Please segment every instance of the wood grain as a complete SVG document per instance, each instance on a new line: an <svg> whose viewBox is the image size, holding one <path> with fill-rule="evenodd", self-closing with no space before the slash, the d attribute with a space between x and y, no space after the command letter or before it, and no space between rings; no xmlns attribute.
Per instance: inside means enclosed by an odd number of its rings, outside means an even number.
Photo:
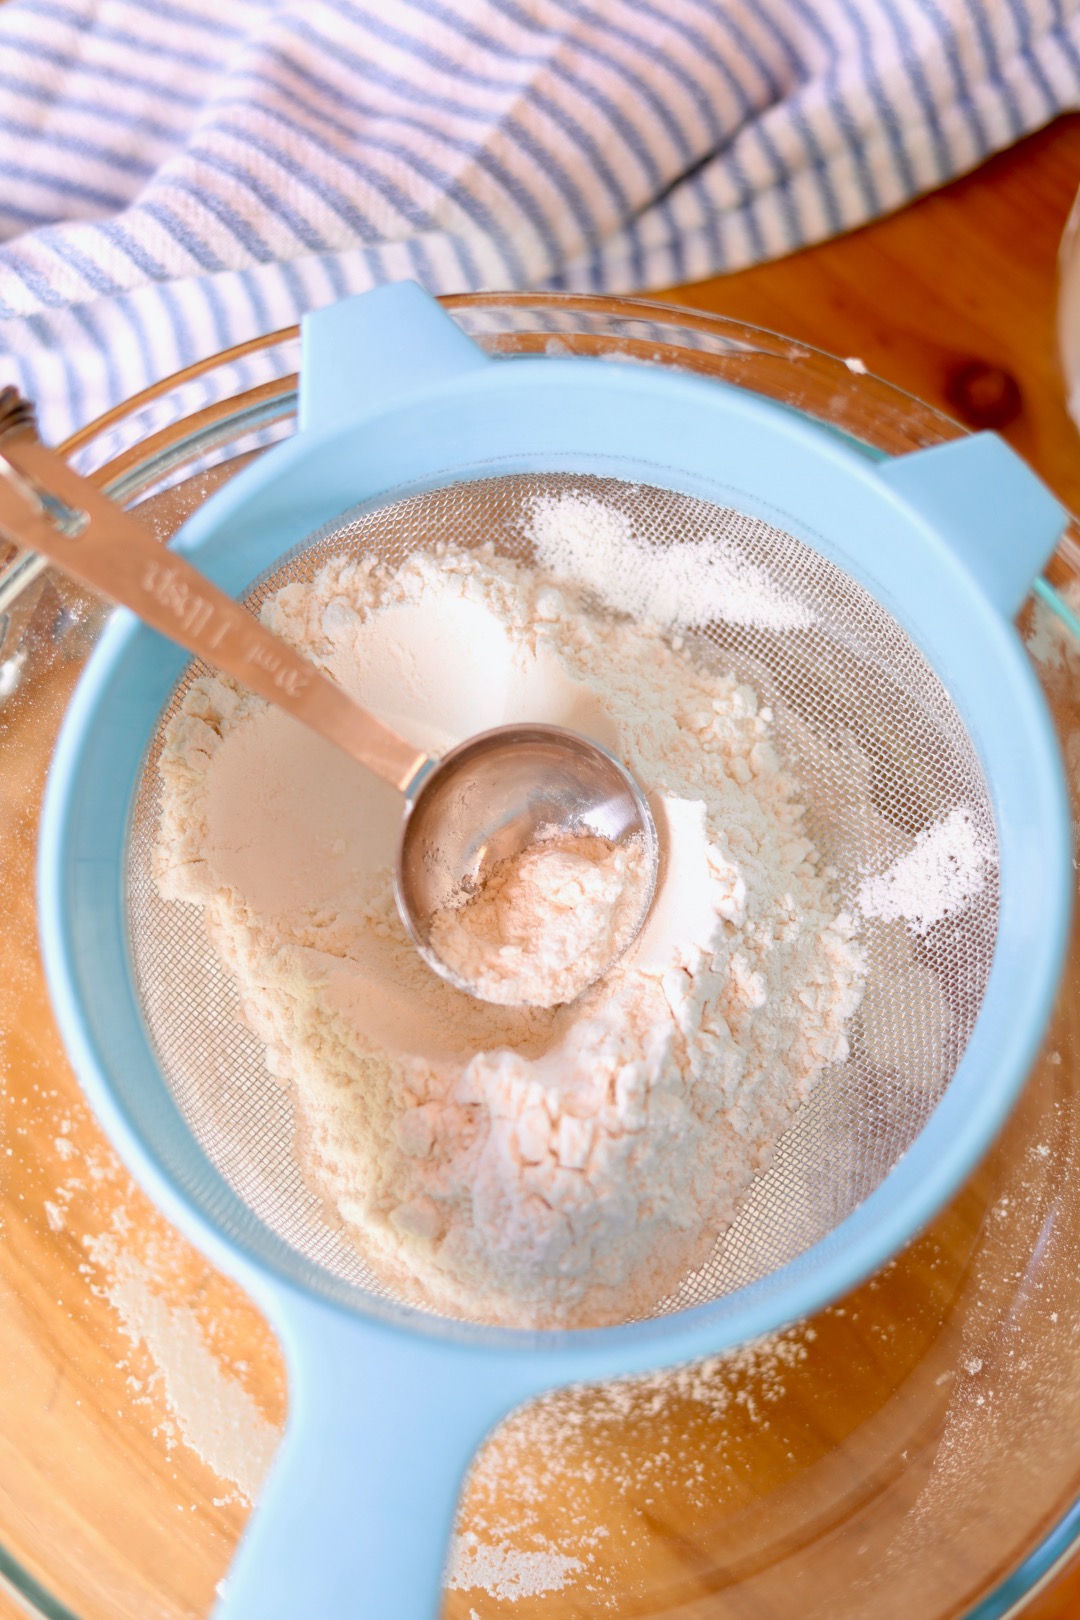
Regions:
<svg viewBox="0 0 1080 1620"><path fill-rule="evenodd" d="M1058 243L1080 180L1080 117L1067 117L985 164L981 169L888 218L780 261L670 291L661 296L672 302L737 318L801 339L838 355L860 357L870 370L974 426L990 425L969 418L956 387L959 374L974 361L1016 380L1019 411L1001 430L1075 512L1080 510L1080 438L1065 409L1063 384L1056 352L1055 320Z"/></svg>

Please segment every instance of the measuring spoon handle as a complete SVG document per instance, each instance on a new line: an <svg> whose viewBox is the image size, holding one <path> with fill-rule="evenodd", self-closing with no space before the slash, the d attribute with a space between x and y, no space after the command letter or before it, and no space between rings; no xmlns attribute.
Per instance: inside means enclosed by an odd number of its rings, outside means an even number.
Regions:
<svg viewBox="0 0 1080 1620"><path fill-rule="evenodd" d="M0 390L0 533L17 546L33 549L78 581L137 614L141 619L213 667L232 676L338 746L402 793L431 758L364 710L345 691L180 556L157 543L146 528L38 440L32 408L12 389Z"/></svg>

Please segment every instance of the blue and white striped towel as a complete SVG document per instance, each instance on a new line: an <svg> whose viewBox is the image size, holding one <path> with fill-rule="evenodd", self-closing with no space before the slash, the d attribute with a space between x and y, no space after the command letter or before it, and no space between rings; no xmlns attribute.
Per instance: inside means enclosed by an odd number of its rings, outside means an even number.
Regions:
<svg viewBox="0 0 1080 1620"><path fill-rule="evenodd" d="M413 276L437 292L490 288L650 289L747 265L852 227L953 176L1080 101L1080 0L227 0L5 0L0 5L0 381L12 380L39 402L44 434L53 440L154 379L212 351L292 322L305 310L387 279Z"/></svg>

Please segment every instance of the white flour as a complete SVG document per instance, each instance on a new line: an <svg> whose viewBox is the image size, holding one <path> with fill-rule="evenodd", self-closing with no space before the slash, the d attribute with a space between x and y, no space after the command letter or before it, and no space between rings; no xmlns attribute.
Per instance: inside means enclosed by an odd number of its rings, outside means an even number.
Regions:
<svg viewBox="0 0 1080 1620"><path fill-rule="evenodd" d="M903 919L917 935L926 934L935 923L958 913L977 897L996 862L995 852L987 847L968 810L958 806L916 836L912 848L879 874L866 878L859 889L858 902L862 915L888 922Z"/></svg>
<svg viewBox="0 0 1080 1620"><path fill-rule="evenodd" d="M846 1026L861 997L862 955L803 834L797 791L768 744L770 717L747 686L704 671L653 632L585 611L578 586L480 552L414 554L395 572L334 558L313 583L285 587L262 610L270 625L421 746L438 751L485 727L526 719L566 725L593 737L625 761L649 794L664 853L657 900L645 931L616 969L568 1008L497 1008L460 993L428 970L410 945L396 914L389 871L401 803L387 787L253 696L212 677L194 683L169 728L161 762L164 799L155 873L163 896L199 905L273 1071L292 1085L305 1167L375 1273L402 1296L444 1311L512 1325L602 1324L646 1312L704 1260L822 1069L847 1057Z"/></svg>
<svg viewBox="0 0 1080 1620"><path fill-rule="evenodd" d="M648 870L640 838L621 847L600 836L555 834L532 843L515 856L499 861L478 890L459 904L436 913L432 921L430 941L438 957L483 999L497 1004L551 1007L572 1000L611 965L628 945L644 908Z"/></svg>
<svg viewBox="0 0 1080 1620"><path fill-rule="evenodd" d="M685 1539L707 1545L725 1514L745 1503L745 1477L740 1471L747 1436L768 1446L781 1430L783 1403L805 1385L818 1350L816 1329L805 1324L701 1362L666 1371L557 1390L516 1410L493 1432L474 1459L465 1484L445 1576L447 1588L474 1589L508 1602L568 1590L565 1613L625 1613L632 1594L654 1593L658 1551L673 1524Z"/></svg>
<svg viewBox="0 0 1080 1620"><path fill-rule="evenodd" d="M808 628L814 623L813 613L792 594L782 590L724 537L714 536L705 541L669 541L659 545L636 533L629 514L586 495L570 493L540 497L531 502L529 530L539 564L552 573L593 589L608 606L643 622L668 629L685 628L715 620L774 631Z"/></svg>
<svg viewBox="0 0 1080 1620"><path fill-rule="evenodd" d="M482 1589L499 1600L512 1602L562 1590L572 1577L585 1568L582 1560L547 1546L536 1549L522 1549L509 1539L493 1544L482 1541L473 1531L454 1538L444 1580L446 1589Z"/></svg>
<svg viewBox="0 0 1080 1620"><path fill-rule="evenodd" d="M85 1242L86 1252L107 1277L106 1292L129 1339L144 1346L156 1364L164 1398L175 1417L181 1438L221 1477L234 1483L249 1502L257 1498L280 1440L280 1431L263 1417L254 1401L224 1367L208 1345L196 1313L185 1303L165 1297L152 1267L129 1250L115 1233L104 1233Z"/></svg>

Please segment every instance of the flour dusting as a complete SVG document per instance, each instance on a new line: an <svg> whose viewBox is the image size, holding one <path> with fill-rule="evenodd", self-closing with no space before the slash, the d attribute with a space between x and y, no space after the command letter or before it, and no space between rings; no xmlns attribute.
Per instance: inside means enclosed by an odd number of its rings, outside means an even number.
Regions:
<svg viewBox="0 0 1080 1620"><path fill-rule="evenodd" d="M881 873L867 878L859 889L858 904L864 916L889 921L904 920L917 935L925 935L937 922L960 912L981 893L986 878L996 865L994 851L989 848L966 807L956 807L916 836L912 848Z"/></svg>
<svg viewBox="0 0 1080 1620"><path fill-rule="evenodd" d="M258 1496L281 1438L279 1430L262 1416L256 1404L210 1349L196 1313L183 1303L167 1298L152 1267L134 1253L121 1233L105 1232L84 1241L87 1254L105 1273L107 1298L118 1314L124 1333L133 1343L143 1345L156 1365L166 1404L175 1417L180 1437L218 1476L233 1483L249 1502Z"/></svg>
<svg viewBox="0 0 1080 1620"><path fill-rule="evenodd" d="M508 1539L495 1544L481 1540L474 1531L453 1537L443 1585L449 1590L482 1588L490 1595L504 1601L512 1601L562 1590L572 1576L585 1567L580 1558L561 1553L548 1545L537 1548L523 1548Z"/></svg>
<svg viewBox="0 0 1080 1620"><path fill-rule="evenodd" d="M568 577L597 593L607 606L643 622L668 629L687 628L715 620L777 632L811 628L815 617L795 595L782 589L722 535L701 540L659 543L637 533L629 514L583 493L568 492L557 496L541 496L531 501L526 529L540 564L553 574Z"/></svg>
<svg viewBox="0 0 1080 1620"><path fill-rule="evenodd" d="M804 1324L679 1368L555 1391L517 1410L501 1423L477 1454L467 1477L445 1577L447 1588L473 1588L505 1602L570 1588L575 1613L623 1612L635 1578L650 1573L649 1551L657 1528L648 1518L699 1528L703 1537L740 1491L736 1481L748 1436L767 1445L792 1382L804 1387L817 1337L816 1328Z"/></svg>

